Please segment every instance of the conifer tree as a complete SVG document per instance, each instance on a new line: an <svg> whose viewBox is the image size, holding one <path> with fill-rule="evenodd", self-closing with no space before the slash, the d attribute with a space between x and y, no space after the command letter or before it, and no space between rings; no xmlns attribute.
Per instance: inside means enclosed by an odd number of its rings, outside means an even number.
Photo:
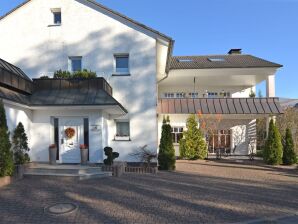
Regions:
<svg viewBox="0 0 298 224"><path fill-rule="evenodd" d="M175 152L173 144L171 130L171 126L169 122L169 118L168 116L166 120L164 117L162 128L162 132L160 141L158 158L159 168L161 170L174 170L175 168L175 164L176 160L175 157Z"/></svg>
<svg viewBox="0 0 298 224"><path fill-rule="evenodd" d="M280 134L272 118L269 125L269 130L267 139L265 145L264 151L263 154L263 158L266 163L272 165L278 165L282 163L283 152L281 138Z"/></svg>
<svg viewBox="0 0 298 224"><path fill-rule="evenodd" d="M9 138L8 126L7 125L6 116L4 106L2 101L0 99L0 177L7 176L11 176L13 173L14 168L13 157L11 150L11 144Z"/></svg>
<svg viewBox="0 0 298 224"><path fill-rule="evenodd" d="M14 131L12 139L13 149L14 155L14 159L16 164L23 164L29 162L30 160L29 156L27 152L30 150L28 146L28 140L23 124L20 122Z"/></svg>
<svg viewBox="0 0 298 224"><path fill-rule="evenodd" d="M288 128L287 127L286 132L284 139L283 155L282 160L283 158L283 164L286 165L292 165L297 163L297 156L294 149L294 144L292 134L290 129Z"/></svg>
<svg viewBox="0 0 298 224"><path fill-rule="evenodd" d="M185 157L189 159L205 159L207 156L208 151L207 150L207 145L205 140L201 131L198 127L198 123L195 115L190 115L187 120L187 121L186 125L187 131L184 132L185 146Z"/></svg>

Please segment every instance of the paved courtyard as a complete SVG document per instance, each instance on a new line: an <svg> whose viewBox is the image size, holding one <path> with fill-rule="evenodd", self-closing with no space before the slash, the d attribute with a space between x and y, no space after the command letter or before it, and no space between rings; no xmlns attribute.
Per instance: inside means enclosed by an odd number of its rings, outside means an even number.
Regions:
<svg viewBox="0 0 298 224"><path fill-rule="evenodd" d="M177 161L177 172L160 172L156 175L145 175L127 174L120 178L109 177L100 179L83 181L73 181L65 179L24 179L4 188L0 188L0 223L137 223L244 223L297 223L298 218L295 214L298 210L298 170L287 168L267 167L263 165L239 164L231 162L217 161ZM71 202L78 205L78 210L68 215L56 216L49 215L44 213L43 208L59 202Z"/></svg>

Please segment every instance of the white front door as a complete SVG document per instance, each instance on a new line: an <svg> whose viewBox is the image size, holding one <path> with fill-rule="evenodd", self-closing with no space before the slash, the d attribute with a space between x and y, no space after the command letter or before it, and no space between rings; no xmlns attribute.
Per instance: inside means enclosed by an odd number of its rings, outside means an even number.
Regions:
<svg viewBox="0 0 298 224"><path fill-rule="evenodd" d="M84 133L83 118L60 118L59 121L60 154L60 160L58 160L62 163L80 163L80 144L84 144ZM66 131L67 129L72 131L72 135L67 136Z"/></svg>

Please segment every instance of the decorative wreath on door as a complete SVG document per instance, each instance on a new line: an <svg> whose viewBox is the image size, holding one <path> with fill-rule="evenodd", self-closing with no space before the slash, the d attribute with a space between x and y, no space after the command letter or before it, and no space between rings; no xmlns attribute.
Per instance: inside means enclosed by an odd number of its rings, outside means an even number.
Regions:
<svg viewBox="0 0 298 224"><path fill-rule="evenodd" d="M65 135L69 138L70 138L74 137L75 133L75 129L74 129L70 127L65 130Z"/></svg>

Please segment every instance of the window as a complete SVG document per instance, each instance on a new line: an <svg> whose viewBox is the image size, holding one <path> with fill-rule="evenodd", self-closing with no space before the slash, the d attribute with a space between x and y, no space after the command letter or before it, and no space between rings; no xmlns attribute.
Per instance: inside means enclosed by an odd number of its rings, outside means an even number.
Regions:
<svg viewBox="0 0 298 224"><path fill-rule="evenodd" d="M130 135L130 125L128 121L116 121L116 137L129 137Z"/></svg>
<svg viewBox="0 0 298 224"><path fill-rule="evenodd" d="M190 94L189 92L189 97L192 98L198 98L198 94L199 96L198 92L191 92Z"/></svg>
<svg viewBox="0 0 298 224"><path fill-rule="evenodd" d="M125 55L115 55L115 72L118 74L129 74L129 55L127 54L123 54Z"/></svg>
<svg viewBox="0 0 298 224"><path fill-rule="evenodd" d="M53 21L55 25L61 25L62 23L62 18L61 9L59 8L54 8L56 9L51 9L51 10L53 14Z"/></svg>
<svg viewBox="0 0 298 224"><path fill-rule="evenodd" d="M231 130L216 130L211 133L208 134L207 137L209 152L211 153L215 153L215 150L221 148L228 150L231 148Z"/></svg>
<svg viewBox="0 0 298 224"><path fill-rule="evenodd" d="M185 93L183 92L177 92L176 94L176 98L185 98Z"/></svg>
<svg viewBox="0 0 298 224"><path fill-rule="evenodd" d="M183 138L183 127L172 127L172 132L171 130L173 143L179 143L180 139Z"/></svg>
<svg viewBox="0 0 298 224"><path fill-rule="evenodd" d="M82 57L69 57L69 71L72 72L81 71L82 69Z"/></svg>
<svg viewBox="0 0 298 224"><path fill-rule="evenodd" d="M175 98L175 94L173 93L169 93L171 92L167 93L164 93L165 98Z"/></svg>
<svg viewBox="0 0 298 224"><path fill-rule="evenodd" d="M191 59L178 59L178 62L183 62L181 63L186 62L193 62L193 60Z"/></svg>
<svg viewBox="0 0 298 224"><path fill-rule="evenodd" d="M208 58L209 61L214 62L223 62L226 60L223 58Z"/></svg>

